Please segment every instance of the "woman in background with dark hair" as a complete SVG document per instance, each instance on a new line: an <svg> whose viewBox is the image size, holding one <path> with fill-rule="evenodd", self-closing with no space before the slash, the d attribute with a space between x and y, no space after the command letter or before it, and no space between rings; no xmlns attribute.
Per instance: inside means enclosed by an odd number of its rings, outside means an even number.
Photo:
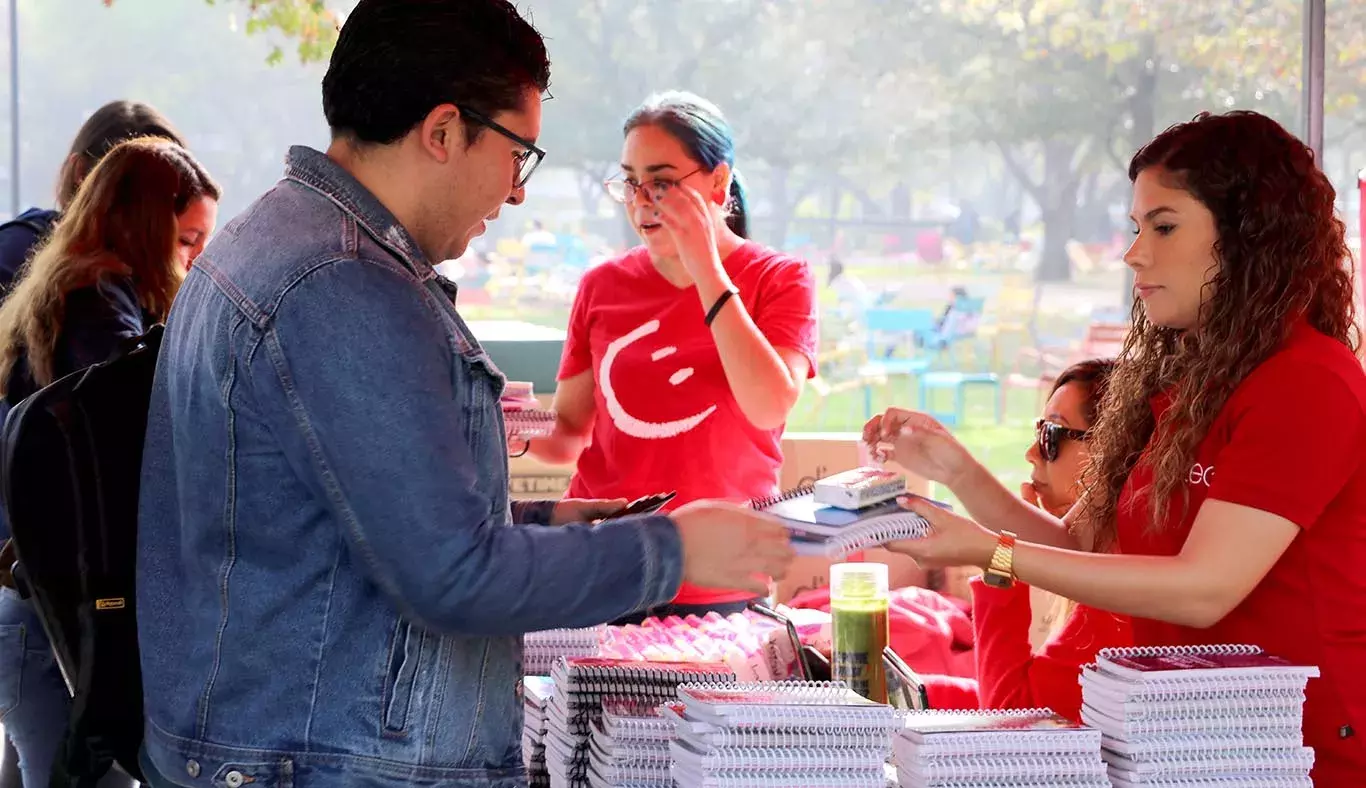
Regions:
<svg viewBox="0 0 1366 788"><path fill-rule="evenodd" d="M124 341L142 334L153 324L165 320L182 279L189 254L182 217L193 204L218 201L219 188L202 167L179 145L162 139L144 138L123 143L104 155L68 203L52 234L27 264L0 312L0 417L28 396L63 376L109 359ZM0 553L5 576L0 576L0 698L0 719L14 742L26 786L47 786L52 765L70 718L70 698L39 619L28 602L18 596L8 572L14 554L7 549ZM127 777L111 772L101 786L127 785Z"/></svg>
<svg viewBox="0 0 1366 788"><path fill-rule="evenodd" d="M548 462L578 462L567 496L630 499L665 491L677 492L673 507L704 498L741 502L775 493L782 460L780 438L787 418L814 366L816 338L814 278L807 263L749 240L744 191L734 167L734 141L728 122L714 105L690 93L672 92L651 97L626 120L621 176L606 183L609 194L623 204L644 245L589 270L579 285L558 378L554 435L531 443L530 452ZM739 611L752 597L751 593L692 587L685 583L672 607L642 614Z"/></svg>
<svg viewBox="0 0 1366 788"><path fill-rule="evenodd" d="M1073 720L1079 720L1082 696L1078 679L1083 665L1093 662L1101 648L1133 645L1129 624L1124 617L1089 607L1047 592L1032 594L1029 586L1020 582L1009 588L994 588L976 577L971 581L979 705L987 709L1047 707ZM1022 486L1021 499L1061 518L1081 497L1083 477L1090 460L1090 443L1100 403L1104 398L1115 363L1108 360L1090 360L1070 366L1057 378L1040 418L1035 423L1035 438L1024 455L1032 467L1031 479ZM1031 647L1031 620L1037 613L1046 630L1037 652Z"/></svg>
<svg viewBox="0 0 1366 788"><path fill-rule="evenodd" d="M864 436L909 468L948 486L979 522L911 503L934 526L933 536L892 546L926 565L987 565L1003 585L1016 578L1089 606L1130 615L1137 646L1251 644L1297 664L1318 666L1322 677L1309 682L1304 708L1303 740L1315 750L1313 778L1321 786L1359 785L1366 770L1366 486L1366 392L1344 226L1334 212L1334 190L1305 145L1272 120L1253 112L1201 116L1163 132L1136 155L1130 166L1136 239L1124 258L1135 273L1137 294L1133 322L1088 445L1093 457L1082 500L1061 520L1012 496L938 423L926 415L893 410L869 422Z"/></svg>
<svg viewBox="0 0 1366 788"><path fill-rule="evenodd" d="M78 131L59 173L56 196L56 210L32 208L0 226L0 292L7 292L23 264L37 245L46 237L64 209L73 200L82 181L104 155L119 143L129 139L147 136L167 139L185 148L185 142L170 122L154 108L144 103L121 100L104 105L89 117Z"/></svg>

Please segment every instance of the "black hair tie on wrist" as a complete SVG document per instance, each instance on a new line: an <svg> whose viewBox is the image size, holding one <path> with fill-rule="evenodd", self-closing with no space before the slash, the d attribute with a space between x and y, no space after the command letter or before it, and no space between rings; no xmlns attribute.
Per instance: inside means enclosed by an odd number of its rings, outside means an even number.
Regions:
<svg viewBox="0 0 1366 788"><path fill-rule="evenodd" d="M733 297L738 295L738 291L732 287L724 292L720 295L704 317L704 324L708 327L710 327L724 305Z"/></svg>

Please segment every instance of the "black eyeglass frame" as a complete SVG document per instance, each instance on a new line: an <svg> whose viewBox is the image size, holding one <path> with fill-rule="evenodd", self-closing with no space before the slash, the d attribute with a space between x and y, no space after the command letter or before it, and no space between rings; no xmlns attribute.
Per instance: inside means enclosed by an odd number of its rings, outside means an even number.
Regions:
<svg viewBox="0 0 1366 788"><path fill-rule="evenodd" d="M514 183L514 188L523 188L546 157L546 151L530 141L508 129L477 110L457 105L460 112L471 120L517 143L526 149L519 157L518 173ZM526 164L530 160L530 165Z"/></svg>
<svg viewBox="0 0 1366 788"><path fill-rule="evenodd" d="M1088 440L1090 436L1090 431L1070 428L1038 417L1035 421L1036 442L1042 458L1048 462L1055 462L1058 458L1063 442L1068 439L1082 441Z"/></svg>

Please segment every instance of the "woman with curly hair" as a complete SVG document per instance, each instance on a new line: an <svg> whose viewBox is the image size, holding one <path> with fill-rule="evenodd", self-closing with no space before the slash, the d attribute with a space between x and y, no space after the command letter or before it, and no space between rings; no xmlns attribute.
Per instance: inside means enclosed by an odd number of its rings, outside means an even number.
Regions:
<svg viewBox="0 0 1366 788"><path fill-rule="evenodd" d="M1089 606L1129 615L1137 645L1251 644L1322 672L1306 691L1304 740L1316 750L1316 785L1358 785L1366 765L1366 525L1366 376L1356 352L1359 344L1344 227L1334 213L1334 191L1306 146L1269 118L1248 111L1198 117L1167 130L1138 152L1130 166L1136 239L1124 258L1135 273L1137 296L1131 327L1090 440L1092 459L1081 500L1062 519L1020 501L994 479L944 428L925 415L894 409L868 423L864 438L912 470L949 486L978 522L912 503L935 527L930 538L892 546L929 566L979 564L998 585L1021 580Z"/></svg>

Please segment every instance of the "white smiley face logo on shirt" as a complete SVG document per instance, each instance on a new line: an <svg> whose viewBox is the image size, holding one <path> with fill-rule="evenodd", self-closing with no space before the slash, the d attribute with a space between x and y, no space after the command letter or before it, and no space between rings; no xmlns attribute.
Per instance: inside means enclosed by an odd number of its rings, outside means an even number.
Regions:
<svg viewBox="0 0 1366 788"><path fill-rule="evenodd" d="M661 321L654 319L644 324L609 344L601 362L600 383L607 409L616 427L626 434L643 439L661 439L673 437L687 432L695 428L718 409L715 405L688 417L665 422L652 422L640 419L626 411L617 398L612 382L611 371L617 356L627 347L659 330ZM677 369L669 378L670 385L678 386L695 373L691 367ZM666 347L655 351L651 356L652 361L659 361L676 353L676 347Z"/></svg>

